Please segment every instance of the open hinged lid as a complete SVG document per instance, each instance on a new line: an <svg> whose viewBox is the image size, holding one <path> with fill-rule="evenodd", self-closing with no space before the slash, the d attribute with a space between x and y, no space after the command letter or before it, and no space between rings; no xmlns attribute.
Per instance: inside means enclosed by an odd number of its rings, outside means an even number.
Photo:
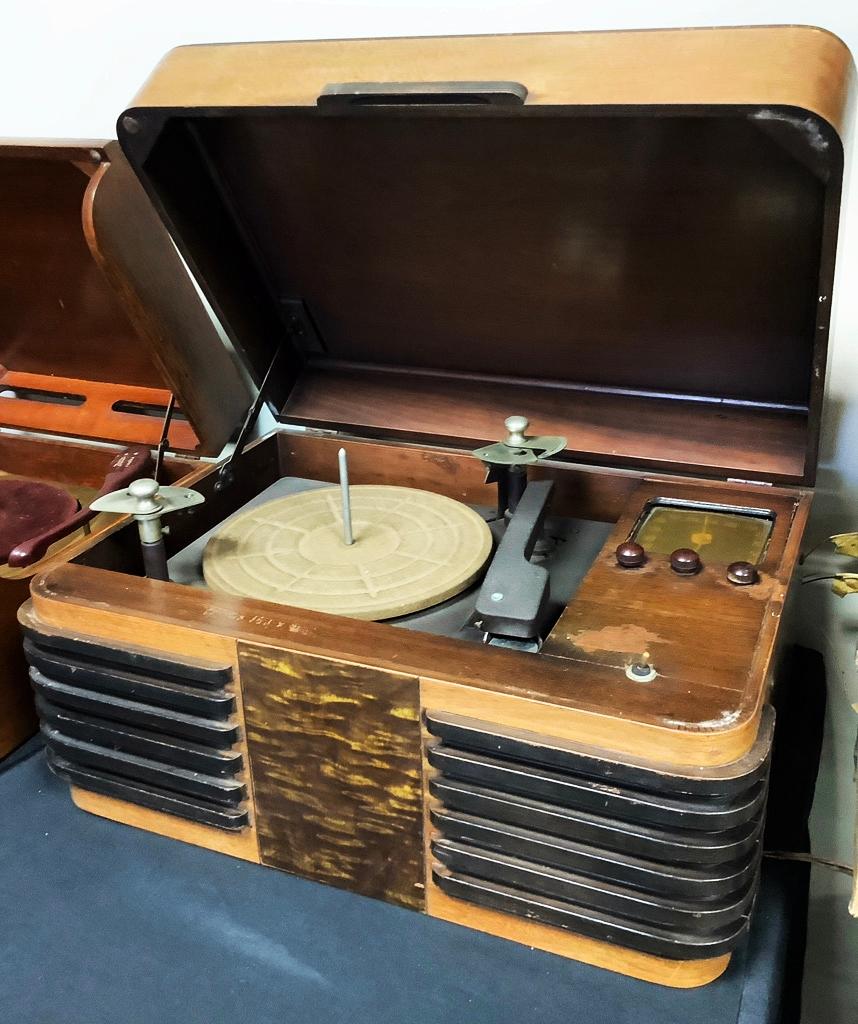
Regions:
<svg viewBox="0 0 858 1024"><path fill-rule="evenodd" d="M783 27L492 37L377 40L189 47L171 52L119 123L120 143L257 383L280 345L284 345L271 395L282 421L375 436L475 446L501 436L505 415L527 414L536 433L566 435L568 459L781 482L811 482L814 477L843 162L842 132L853 65L844 44L819 29ZM203 355L189 352L188 379L206 377ZM214 431L224 441L238 422L224 413Z"/></svg>
<svg viewBox="0 0 858 1024"><path fill-rule="evenodd" d="M150 219L150 239L161 235L160 254L174 269L183 265L138 181L127 171L127 188L112 177L114 170L101 143L0 142L0 427L125 444L157 444L169 395L168 375L146 336L147 316L136 316L128 295L116 294L86 242L91 232L93 197L104 189L125 211L126 217ZM198 447L197 434L182 413L175 416L170 429L170 447L190 452ZM186 273L176 287L196 297L196 290ZM125 163L117 147L114 155Z"/></svg>

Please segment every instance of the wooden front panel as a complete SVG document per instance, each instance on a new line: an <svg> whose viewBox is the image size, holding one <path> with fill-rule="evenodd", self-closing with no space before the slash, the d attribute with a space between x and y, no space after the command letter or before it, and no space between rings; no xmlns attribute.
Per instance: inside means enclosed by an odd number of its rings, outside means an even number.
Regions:
<svg viewBox="0 0 858 1024"><path fill-rule="evenodd" d="M418 681L414 677L265 646L239 643L239 661L262 862L312 879L410 907L423 907L422 798Z"/></svg>

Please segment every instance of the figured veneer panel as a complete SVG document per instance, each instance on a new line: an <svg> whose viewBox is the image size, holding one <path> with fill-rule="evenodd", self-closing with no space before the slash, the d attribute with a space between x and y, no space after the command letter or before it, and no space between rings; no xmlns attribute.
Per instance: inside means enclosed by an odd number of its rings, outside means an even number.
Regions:
<svg viewBox="0 0 858 1024"><path fill-rule="evenodd" d="M239 643L238 650L251 771L253 776L261 860L268 865L369 896L416 908L423 907L422 801L418 685L414 677L259 645Z"/></svg>

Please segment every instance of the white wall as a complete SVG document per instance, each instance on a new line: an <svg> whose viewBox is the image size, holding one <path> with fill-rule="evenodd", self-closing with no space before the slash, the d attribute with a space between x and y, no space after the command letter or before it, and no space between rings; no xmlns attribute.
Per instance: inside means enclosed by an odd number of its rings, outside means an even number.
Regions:
<svg viewBox="0 0 858 1024"><path fill-rule="evenodd" d="M578 4L553 0L465 0L444 3L431 0L277 2L273 0L190 0L134 0L91 0L83 5L61 0L0 0L0 136L112 138L116 117L163 54L177 44L212 41L474 33L762 23L814 23L836 32L858 54L858 3L833 0L700 3L687 2ZM840 602L820 586L804 587L797 597L797 638L825 650L830 688L826 755L814 817L814 837L817 853L842 860L850 859L854 790L851 780L851 749L858 719L849 706L858 699L854 651L858 634L858 596ZM820 481L811 533L858 528L858 234L858 198L843 215ZM845 878L816 872L814 907L815 934L806 1010L807 1022L854 1023L858 1018L858 925L845 916Z"/></svg>

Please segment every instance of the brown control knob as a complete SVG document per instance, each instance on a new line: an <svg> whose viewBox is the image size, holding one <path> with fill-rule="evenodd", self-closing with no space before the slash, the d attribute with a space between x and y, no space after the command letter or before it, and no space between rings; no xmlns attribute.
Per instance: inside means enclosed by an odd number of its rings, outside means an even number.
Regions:
<svg viewBox="0 0 858 1024"><path fill-rule="evenodd" d="M633 542L626 542L617 546L615 554L617 563L624 568L637 568L642 566L646 561L646 556L645 549L640 544Z"/></svg>
<svg viewBox="0 0 858 1024"><path fill-rule="evenodd" d="M759 573L757 569L753 564L746 561L737 561L729 565L726 571L727 579L732 583L739 586L744 586L756 584L759 580Z"/></svg>
<svg viewBox="0 0 858 1024"><path fill-rule="evenodd" d="M698 573L702 567L702 563L699 554L691 548L680 548L673 551L670 556L670 565L673 571L681 575L692 575Z"/></svg>

